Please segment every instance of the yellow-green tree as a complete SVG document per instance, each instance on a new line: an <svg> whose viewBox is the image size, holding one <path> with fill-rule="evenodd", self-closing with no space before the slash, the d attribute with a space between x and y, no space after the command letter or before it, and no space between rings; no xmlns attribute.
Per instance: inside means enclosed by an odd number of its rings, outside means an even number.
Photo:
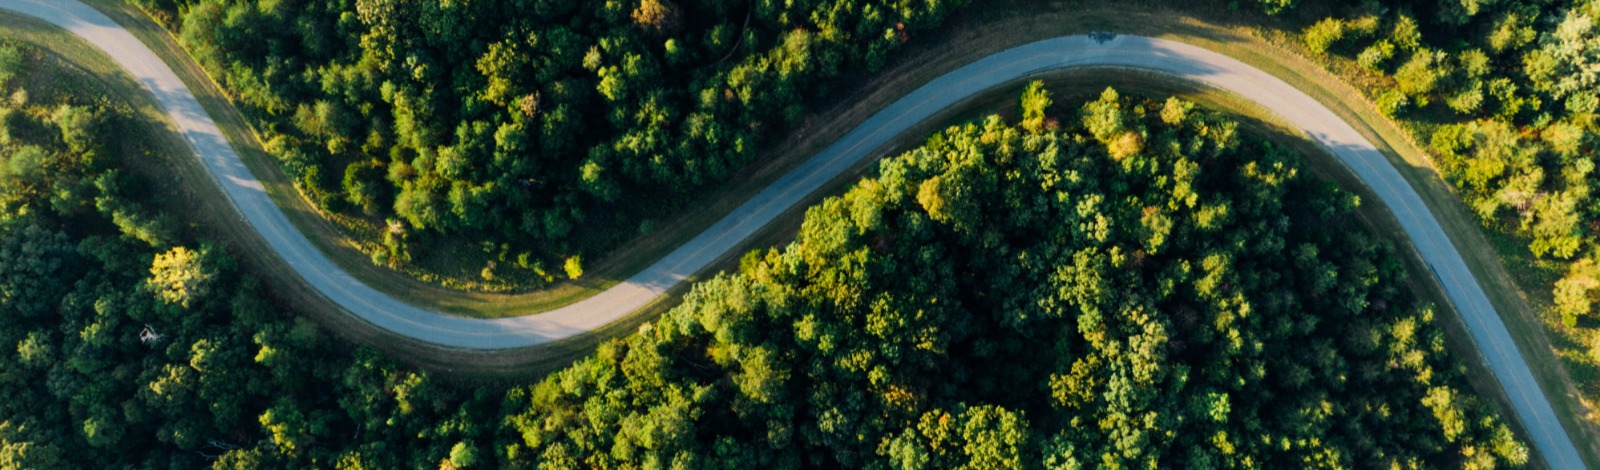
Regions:
<svg viewBox="0 0 1600 470"><path fill-rule="evenodd" d="M156 256L149 270L150 275L145 284L161 301L189 308L195 300L203 297L207 294L215 274L204 262L208 249L192 250L183 246L177 246Z"/></svg>
<svg viewBox="0 0 1600 470"><path fill-rule="evenodd" d="M1591 314L1597 301L1596 297L1600 294L1600 263L1589 257L1571 265L1567 275L1555 284L1555 293L1554 307L1568 326L1574 326L1578 319Z"/></svg>

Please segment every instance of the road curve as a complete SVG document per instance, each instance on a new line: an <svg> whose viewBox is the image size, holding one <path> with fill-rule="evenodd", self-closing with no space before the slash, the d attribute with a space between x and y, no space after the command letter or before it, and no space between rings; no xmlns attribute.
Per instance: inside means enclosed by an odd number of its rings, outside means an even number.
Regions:
<svg viewBox="0 0 1600 470"><path fill-rule="evenodd" d="M936 79L895 102L749 200L701 234L630 279L592 297L552 311L511 318L471 319L433 312L398 301L360 282L336 266L294 227L264 191L184 84L154 52L104 14L76 0L0 0L0 6L59 25L105 52L153 94L241 214L300 276L333 302L370 323L405 336L449 347L489 350L531 346L566 338L604 325L637 310L703 268L840 173L864 159L879 157L877 149L918 123L974 94L1045 71L1084 66L1118 66L1155 71L1221 88L1259 103L1324 146L1367 184L1396 217L1462 317L1541 454L1556 469L1583 468L1583 464L1492 305L1433 215L1389 161L1364 137L1321 104L1277 78L1234 59L1198 47L1172 41L1132 36L1069 36L1035 42L993 54Z"/></svg>

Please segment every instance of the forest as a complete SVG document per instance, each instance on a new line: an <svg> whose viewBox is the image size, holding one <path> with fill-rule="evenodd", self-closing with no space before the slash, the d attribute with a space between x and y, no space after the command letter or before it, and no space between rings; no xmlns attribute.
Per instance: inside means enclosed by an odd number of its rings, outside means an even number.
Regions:
<svg viewBox="0 0 1600 470"><path fill-rule="evenodd" d="M299 189L380 265L461 288L529 289L583 272L583 260L595 260L650 231L738 169L751 165L815 103L883 65L903 43L938 35L938 26L953 12L976 10L967 1L826 0L790 2L708 0L427 2L414 4L390 0L129 0L165 24L232 97ZM1307 52L1365 91L1376 107L1408 131L1484 224L1507 239L1497 241L1537 308L1546 311L1572 374L1590 397L1600 392L1600 208L1595 150L1600 102L1600 3L1571 0L1408 0L1345 2L1257 0L1246 5L1281 18L1263 23L1292 32ZM483 257L456 266L415 263L429 251L461 244Z"/></svg>
<svg viewBox="0 0 1600 470"><path fill-rule="evenodd" d="M810 103L840 87L839 79L877 70L902 43L937 34L938 24L971 2L852 0L746 3L708 0L446 2L428 6L389 0L130 0L164 23L234 98L304 194L342 222L379 265L412 269L413 254L448 239L482 247L490 267L467 277L489 277L525 288L556 280L655 226L649 216L673 213L764 151L774 136L789 132ZM1511 239L1503 257L1527 255L1532 266L1517 274L1537 305L1559 319L1554 331L1572 345L1561 347L1588 395L1600 390L1600 203L1595 151L1600 101L1600 3L1574 0L1406 0L1347 2L1257 0L1252 8L1287 18L1270 27L1294 29L1305 50L1366 92L1376 107L1411 133L1483 224Z"/></svg>
<svg viewBox="0 0 1600 470"><path fill-rule="evenodd" d="M1365 232L1319 230L1328 221L1348 221L1360 201L1327 183L1301 176L1297 155L1242 134L1228 118L1181 101L1104 95L1058 106L1038 84L1023 95L1019 123L993 117L945 129L911 152L885 160L871 178L809 210L797 240L783 248L749 253L738 270L698 285L682 304L632 335L607 342L593 356L532 385L448 381L345 342L273 303L263 287L222 248L177 227L151 200L161 193L121 163L149 152L125 103L61 84L94 82L30 45L0 42L0 285L0 345L0 379L0 468L124 467L551 468L681 467L1262 468L1379 465L1486 468L1526 463L1529 450L1468 387L1427 306L1404 290L1405 273L1388 243Z"/></svg>
<svg viewBox="0 0 1600 470"><path fill-rule="evenodd" d="M370 450L394 442L384 453L416 461L443 459L466 428L494 417L492 412L461 418L486 402L465 391L439 391L439 383L367 348L352 349L305 319L274 307L262 287L221 248L191 236L152 203L165 192L125 167L124 161L149 157L148 131L122 97L108 95L98 78L30 45L5 41L0 46L0 192L0 346L0 468L197 468L213 463L219 468L250 468L252 462L273 467L301 467L314 462L334 463L320 454L324 442ZM418 436L451 443L416 449L422 457L409 457L407 441Z"/></svg>
<svg viewBox="0 0 1600 470"><path fill-rule="evenodd" d="M504 457L554 468L724 465L728 468L1263 468L1382 467L1492 468L1525 464L1528 450L1462 384L1461 366L1447 354L1431 308L1403 290L1404 271L1391 245L1363 231L1328 231L1327 225L1350 227L1359 201L1330 184L1301 176L1297 155L1239 134L1236 123L1182 101L1123 98L1114 91L1052 115L1049 95L1036 83L1023 95L1020 124L996 117L949 128L913 151L881 162L878 174L809 210L797 240L785 248L747 254L739 272L702 283L673 311L636 335L608 344L595 356L512 398L528 408L507 421L522 431Z"/></svg>

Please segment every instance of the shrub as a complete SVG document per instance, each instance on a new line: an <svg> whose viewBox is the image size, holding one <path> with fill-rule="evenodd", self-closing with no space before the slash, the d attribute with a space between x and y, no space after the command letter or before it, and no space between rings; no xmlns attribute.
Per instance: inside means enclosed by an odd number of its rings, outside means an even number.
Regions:
<svg viewBox="0 0 1600 470"><path fill-rule="evenodd" d="M1325 54L1331 46L1344 38L1346 33L1346 24L1342 19L1329 17L1322 20L1307 28L1302 35L1306 46L1316 54Z"/></svg>

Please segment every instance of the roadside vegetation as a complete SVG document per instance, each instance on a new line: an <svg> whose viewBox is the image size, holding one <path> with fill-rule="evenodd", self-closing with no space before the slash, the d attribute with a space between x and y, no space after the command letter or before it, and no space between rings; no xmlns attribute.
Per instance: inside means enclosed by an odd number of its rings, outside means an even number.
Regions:
<svg viewBox="0 0 1600 470"><path fill-rule="evenodd" d="M1596 173L1600 107L1600 81L1594 69L1600 58L1600 2L1505 1L1489 3L1444 1L1434 5L1384 5L1370 2L1341 9L1301 31L1301 40L1316 58L1366 91L1379 110L1398 122L1429 150L1430 160L1483 226L1493 231L1495 247L1553 339L1549 342L1589 411L1583 419L1594 422L1600 419L1592 410L1600 397L1600 230L1600 173Z"/></svg>

